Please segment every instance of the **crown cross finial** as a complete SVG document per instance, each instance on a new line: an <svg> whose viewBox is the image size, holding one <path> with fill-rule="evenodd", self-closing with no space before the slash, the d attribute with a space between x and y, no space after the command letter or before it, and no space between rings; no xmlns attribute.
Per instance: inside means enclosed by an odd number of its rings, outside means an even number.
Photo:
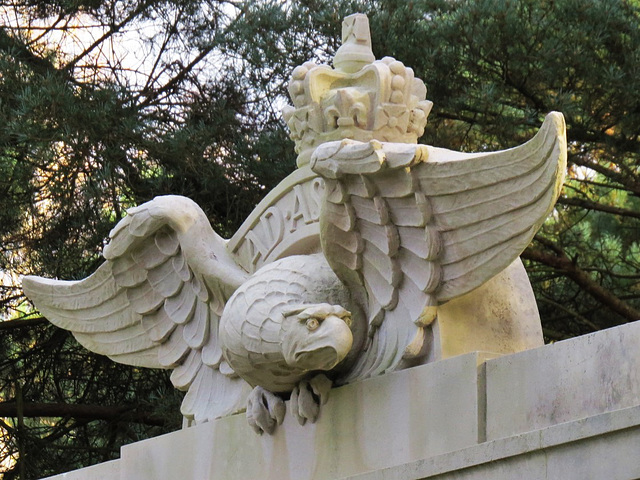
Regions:
<svg viewBox="0 0 640 480"><path fill-rule="evenodd" d="M366 65L370 64L376 60L371 49L371 39L368 19L366 15L362 14L354 14L345 18L342 24L342 45L338 50L334 58L334 65L337 70L347 73L354 73L359 71Z"/></svg>

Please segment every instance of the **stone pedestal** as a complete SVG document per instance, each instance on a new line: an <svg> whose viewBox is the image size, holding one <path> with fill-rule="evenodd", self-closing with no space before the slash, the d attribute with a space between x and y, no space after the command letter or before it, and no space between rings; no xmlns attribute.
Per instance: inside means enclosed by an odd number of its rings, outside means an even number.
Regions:
<svg viewBox="0 0 640 480"><path fill-rule="evenodd" d="M640 473L640 321L601 332L518 353L493 358L493 354L471 353L335 389L316 424L300 427L290 415L274 436L255 436L241 414L123 447L121 459L51 478L69 480L134 479L138 480L267 479L448 479L639 479Z"/></svg>

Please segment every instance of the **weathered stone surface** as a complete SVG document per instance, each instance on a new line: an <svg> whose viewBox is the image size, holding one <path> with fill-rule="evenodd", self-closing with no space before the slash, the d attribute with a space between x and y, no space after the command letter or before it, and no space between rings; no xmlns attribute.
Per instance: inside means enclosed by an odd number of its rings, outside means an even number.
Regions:
<svg viewBox="0 0 640 480"><path fill-rule="evenodd" d="M476 446L405 464L348 477L349 480L414 480L418 479L457 480L511 480L515 478L530 480L629 480L640 478L640 460L637 454L640 441L640 406L637 406L537 430L480 444Z"/></svg>
<svg viewBox="0 0 640 480"><path fill-rule="evenodd" d="M493 352L497 354L509 354L542 346L544 342L540 320L532 288L525 270L519 257L506 269L478 288L439 307L437 318L433 325L433 340L432 354L435 359L446 358L474 351Z"/></svg>
<svg viewBox="0 0 640 480"><path fill-rule="evenodd" d="M241 479L256 478L277 480L338 478L439 454L476 444L478 437L477 371L483 355L469 354L444 361L399 372L334 389L316 424L301 427L290 415L272 436L255 436L241 416L233 416L164 436L123 447L121 465L128 478L139 480L188 479Z"/></svg>
<svg viewBox="0 0 640 480"><path fill-rule="evenodd" d="M635 322L539 348L491 360L486 363L487 405L487 440L496 439L513 435L640 404L640 324Z"/></svg>
<svg viewBox="0 0 640 480"><path fill-rule="evenodd" d="M318 224L325 182L307 166L299 168L284 179L261 201L228 242L227 248L235 257L239 265L247 272L253 273L262 266L287 256L321 252Z"/></svg>
<svg viewBox="0 0 640 480"><path fill-rule="evenodd" d="M323 479L379 480L450 479L483 480L489 479L628 480L640 478L640 401L638 376L640 321L624 326L546 346L531 351L485 360L488 355L470 354L351 384L334 390L316 424L302 427L290 416L272 436L253 434L242 417L237 415L123 447L121 459L52 478L59 480L158 480L179 478L185 480L226 479ZM538 388L523 392L525 383ZM533 408L531 402L546 399ZM500 402L501 397L510 398L510 402ZM533 413L525 422L526 411ZM613 400L612 391L620 394Z"/></svg>

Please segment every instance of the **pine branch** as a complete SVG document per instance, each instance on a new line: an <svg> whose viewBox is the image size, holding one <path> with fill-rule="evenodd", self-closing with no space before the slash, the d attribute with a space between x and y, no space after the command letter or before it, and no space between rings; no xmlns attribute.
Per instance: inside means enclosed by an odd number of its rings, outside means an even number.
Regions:
<svg viewBox="0 0 640 480"><path fill-rule="evenodd" d="M640 211L635 211L609 205L602 204L588 200L574 197L560 197L557 203L567 205L576 206L586 210L594 210L609 213L620 216L636 218L640 219Z"/></svg>
<svg viewBox="0 0 640 480"><path fill-rule="evenodd" d="M536 240L552 250L554 253L549 253L537 248L529 247L521 254L523 258L541 263L561 271L569 278L576 283L579 287L608 308L629 321L635 321L640 319L640 311L634 308L596 282L586 271L581 268L564 253L559 247L548 240L540 238L537 235Z"/></svg>
<svg viewBox="0 0 640 480"><path fill-rule="evenodd" d="M25 62L28 65L36 72L42 75L47 75L47 74L59 76L62 75L66 81L70 82L77 85L78 83L71 75L64 71L57 68L48 60L39 56L34 53L18 39L8 33L6 27L0 27L0 52L9 52L21 61Z"/></svg>
<svg viewBox="0 0 640 480"><path fill-rule="evenodd" d="M570 336L565 333L555 330L547 328L543 328L543 335L551 340L555 341L559 341L564 340L570 338Z"/></svg>
<svg viewBox="0 0 640 480"><path fill-rule="evenodd" d="M634 138L628 139L618 135L610 135L602 131L587 129L573 124L567 125L567 137L574 141L603 145L610 145L614 146L619 150L623 152L637 152L640 145L640 142Z"/></svg>
<svg viewBox="0 0 640 480"><path fill-rule="evenodd" d="M564 305L549 298L543 297L539 297L539 301L546 303L566 313L577 321L589 327L594 331L600 330L599 326L592 322L582 315L570 308Z"/></svg>
<svg viewBox="0 0 640 480"><path fill-rule="evenodd" d="M141 92L145 99L139 103L138 107L141 109L146 107L174 88L187 77L196 66L200 62L216 48L217 48L227 32L231 31L234 26L244 15L245 11L243 10L236 16L224 31L217 34L215 39L201 49L201 51L186 65L182 66L181 70L176 75L166 82L163 86L156 90L145 91Z"/></svg>
<svg viewBox="0 0 640 480"><path fill-rule="evenodd" d="M596 162L584 159L579 155L571 156L571 159L575 164L583 166L595 171L616 182L623 186L630 191L637 195L640 195L640 182L633 176L626 175L620 172ZM569 130L566 135L569 137Z"/></svg>
<svg viewBox="0 0 640 480"><path fill-rule="evenodd" d="M24 417L72 417L78 419L117 421L131 422L154 426L165 426L167 421L162 418L137 409L131 406L113 406L91 405L68 404L62 403L24 403L22 412ZM18 411L18 406L17 402L4 402L0 404L0 418L5 417L17 417Z"/></svg>
<svg viewBox="0 0 640 480"><path fill-rule="evenodd" d="M16 320L11 320L0 322L0 331L13 329L20 328L27 328L36 326L47 325L49 322L43 317L39 317L37 318L22 319Z"/></svg>
<svg viewBox="0 0 640 480"><path fill-rule="evenodd" d="M75 67L80 60L86 56L96 48L105 42L109 38L121 31L125 26L134 20L150 6L155 2L151 0L142 2L125 17L122 21L117 24L113 24L102 36L98 38L82 52L64 66L65 70L70 71Z"/></svg>

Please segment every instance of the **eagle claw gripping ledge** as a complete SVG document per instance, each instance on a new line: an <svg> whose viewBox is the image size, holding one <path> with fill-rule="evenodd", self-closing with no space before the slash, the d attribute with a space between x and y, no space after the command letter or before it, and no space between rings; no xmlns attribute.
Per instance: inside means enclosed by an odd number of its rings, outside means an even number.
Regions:
<svg viewBox="0 0 640 480"><path fill-rule="evenodd" d="M432 104L426 100L426 88L410 69L389 56L377 61L372 53L367 17L356 13L343 21L343 42L334 59L334 68L307 63L294 69L289 89L294 104L283 111L298 153L298 169L267 195L229 241L216 235L203 211L187 197L163 196L131 209L112 231L104 255L106 261L94 274L78 283L25 276L23 283L26 294L51 322L70 331L87 348L122 363L144 367L173 369L171 379L175 387L187 392L180 409L188 426L246 410L249 423L257 432L273 433L286 415L284 399L290 397L289 408L301 424L315 421L331 387L444 358L444 343L436 340L445 333L447 307L468 295L479 306L486 295L473 292L497 280L516 261L552 209L560 191L566 166L565 128L562 114L550 113L535 138L518 147L498 152L467 154L419 144ZM477 307L456 318L472 329L486 328L481 320L474 323Z"/></svg>

